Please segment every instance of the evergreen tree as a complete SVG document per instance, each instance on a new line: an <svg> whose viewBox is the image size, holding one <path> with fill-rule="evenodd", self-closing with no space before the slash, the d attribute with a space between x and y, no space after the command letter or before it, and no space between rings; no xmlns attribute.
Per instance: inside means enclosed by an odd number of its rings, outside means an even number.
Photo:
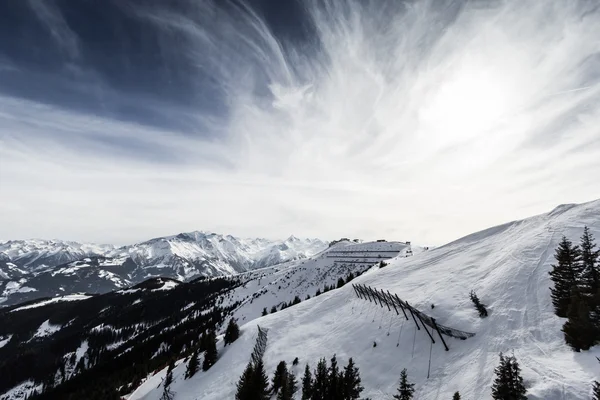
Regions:
<svg viewBox="0 0 600 400"><path fill-rule="evenodd" d="M562 330L564 334L566 343L570 345L575 351L586 350L593 346L596 340L597 331L590 317L590 311L587 303L581 294L576 290L574 290L571 300L568 313L568 320L563 326Z"/></svg>
<svg viewBox="0 0 600 400"><path fill-rule="evenodd" d="M214 330L210 330L207 334L206 339L206 347L204 355L203 365L202 367L205 372L212 367L216 363L218 355L216 345L216 335Z"/></svg>
<svg viewBox="0 0 600 400"><path fill-rule="evenodd" d="M401 372L400 379L400 383L398 389L397 388L398 393L393 396L394 399L401 400L409 400L413 398L414 391L415 391L413 383L409 383L407 377L407 371L405 367Z"/></svg>
<svg viewBox="0 0 600 400"><path fill-rule="evenodd" d="M302 384L302 400L310 400L312 397L312 393L313 381L311 372L308 363L305 368L304 377L303 375Z"/></svg>
<svg viewBox="0 0 600 400"><path fill-rule="evenodd" d="M360 395L364 388L361 385L361 380L358 369L353 362L352 358L350 358L347 366L344 368L342 389L342 398L345 400L355 400L359 399Z"/></svg>
<svg viewBox="0 0 600 400"><path fill-rule="evenodd" d="M478 311L480 318L484 318L488 316L488 313L485 307L480 301L478 297L474 291L470 291L470 298L473 303Z"/></svg>
<svg viewBox="0 0 600 400"><path fill-rule="evenodd" d="M335 353L331 359L331 364L328 370L327 377L327 400L341 400L341 387L342 381Z"/></svg>
<svg viewBox="0 0 600 400"><path fill-rule="evenodd" d="M264 309L263 307L262 316L264 316L268 315L268 312L266 306Z"/></svg>
<svg viewBox="0 0 600 400"><path fill-rule="evenodd" d="M238 338L240 333L239 328L237 324L233 318L229 320L229 322L228 326L227 326L224 338L224 344L225 346L234 342Z"/></svg>
<svg viewBox="0 0 600 400"><path fill-rule="evenodd" d="M295 305L301 303L301 299L296 295L293 300L293 305Z"/></svg>
<svg viewBox="0 0 600 400"><path fill-rule="evenodd" d="M253 366L251 362L249 362L241 377L237 384L237 389L235 399L238 400L252 400L254 395L254 370Z"/></svg>
<svg viewBox="0 0 600 400"><path fill-rule="evenodd" d="M594 396L592 400L600 400L600 382L596 381L594 381L593 386L593 396ZM597 359L600 363L600 358L597 357Z"/></svg>
<svg viewBox="0 0 600 400"><path fill-rule="evenodd" d="M322 358L317 365L317 367L314 373L314 380L312 390L312 395L311 400L328 400L327 396L328 382L328 375L327 364L324 358Z"/></svg>
<svg viewBox="0 0 600 400"><path fill-rule="evenodd" d="M253 380L253 400L269 400L270 396L268 388L269 386L268 378L265 372L264 365L262 359L259 360L254 367Z"/></svg>
<svg viewBox="0 0 600 400"><path fill-rule="evenodd" d="M577 288L581 274L580 251L578 246L574 246L564 235L554 255L557 262L549 273L554 284L554 288L550 288L552 301L555 310L555 314L560 317L566 317L568 312L573 288Z"/></svg>
<svg viewBox="0 0 600 400"><path fill-rule="evenodd" d="M272 306L271 310L270 311L271 314L277 312L277 310L276 306Z"/></svg>
<svg viewBox="0 0 600 400"><path fill-rule="evenodd" d="M596 249L596 245L592 234L587 226L584 228L584 232L581 238L580 249L581 247L581 267L583 288L587 294L591 295L595 294L598 288L600 288L600 265L599 261L600 253L600 249Z"/></svg>
<svg viewBox="0 0 600 400"><path fill-rule="evenodd" d="M295 377L293 373L286 372L286 374L276 398L278 400L293 400L293 396L297 389L297 382Z"/></svg>
<svg viewBox="0 0 600 400"><path fill-rule="evenodd" d="M526 390L524 386L522 377L520 375L520 368L516 359L514 356L506 357L501 352L500 357L500 364L495 370L496 376L492 388L492 398L496 400L526 400L528 396L525 396Z"/></svg>
<svg viewBox="0 0 600 400"><path fill-rule="evenodd" d="M453 398L452 400L461 400L461 397L459 392L458 391L454 393Z"/></svg>
<svg viewBox="0 0 600 400"><path fill-rule="evenodd" d="M293 364L292 365L294 366L298 365L299 361L298 357L295 357L293 361Z"/></svg>
<svg viewBox="0 0 600 400"><path fill-rule="evenodd" d="M280 361L277 366L273 377L272 384L272 392L276 394L283 385L287 378L288 371L287 366L285 361Z"/></svg>
<svg viewBox="0 0 600 400"><path fill-rule="evenodd" d="M163 382L163 392L160 398L160 400L173 400L174 398L174 394L171 389L170 387L173 381L173 376L174 362L175 361L171 360L168 366L167 371L165 378Z"/></svg>
<svg viewBox="0 0 600 400"><path fill-rule="evenodd" d="M185 376L185 379L188 379L194 376L197 371L198 371L199 365L198 357L199 357L198 351L197 349L192 352L192 353L187 365Z"/></svg>

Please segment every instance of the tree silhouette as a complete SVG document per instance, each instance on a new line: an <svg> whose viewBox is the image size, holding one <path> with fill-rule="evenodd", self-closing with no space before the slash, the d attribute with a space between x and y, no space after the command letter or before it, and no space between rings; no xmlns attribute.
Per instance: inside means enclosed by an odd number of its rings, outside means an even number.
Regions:
<svg viewBox="0 0 600 400"><path fill-rule="evenodd" d="M415 391L413 383L408 382L406 367L401 372L399 386L397 390L398 393L393 396L394 399L401 400L409 400L413 398L414 391Z"/></svg>

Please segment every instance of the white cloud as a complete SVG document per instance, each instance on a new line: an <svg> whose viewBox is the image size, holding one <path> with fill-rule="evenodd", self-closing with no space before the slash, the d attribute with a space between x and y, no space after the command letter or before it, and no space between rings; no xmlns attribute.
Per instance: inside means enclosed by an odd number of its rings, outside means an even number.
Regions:
<svg viewBox="0 0 600 400"><path fill-rule="evenodd" d="M494 6L465 6L451 16L435 1L400 6L398 2L330 2L326 8L307 3L319 39L310 46L285 44L274 37L257 15L241 7L235 15L197 5L178 16L153 9L139 12L168 34L177 33L179 49L195 59L201 74L211 74L220 86L225 116L205 115L200 108L196 117L209 130L198 137L94 117L4 97L0 99L0 237L59 237L68 239L126 242L193 229L205 229L241 235L281 237L291 234L335 238L341 236L396 239L438 244L498 223L543 212L562 202L581 202L599 197L600 155L600 10L586 7L586 2L493 2Z"/></svg>

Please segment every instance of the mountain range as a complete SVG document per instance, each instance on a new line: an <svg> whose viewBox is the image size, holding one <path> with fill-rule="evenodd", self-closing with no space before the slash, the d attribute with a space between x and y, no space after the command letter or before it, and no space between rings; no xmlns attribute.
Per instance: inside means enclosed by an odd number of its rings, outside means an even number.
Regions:
<svg viewBox="0 0 600 400"><path fill-rule="evenodd" d="M309 257L217 278L181 280L153 277L139 284L100 295L66 295L9 306L0 310L0 399L19 400L37 393L36 399L99 399L158 400L162 395L169 363L173 363L171 390L174 400L217 400L234 398L237 384L248 362L254 357L262 331L268 338L260 355L269 377L281 361L285 361L299 382L307 364L312 370L321 359L336 356L341 365L353 359L360 371L363 398L388 399L395 393L401 371L406 368L409 381L414 384L417 399L450 399L456 391L465 399L489 399L500 352L517 358L529 400L590 400L593 383L597 376L600 346L576 352L567 344L562 330L567 318L556 316L552 301L550 272L556 262L553 255L564 237L577 244L586 226L594 237L600 237L600 200L582 204L561 205L551 212L495 226L432 249L417 248L403 242L336 243ZM216 332L217 363L189 377L186 372L192 353L200 348L199 363L203 363L207 332ZM241 336L227 346L224 340L227 322L237 320ZM469 296L475 292L487 309L483 319ZM372 290L371 295L358 296L357 286Z"/></svg>
<svg viewBox="0 0 600 400"><path fill-rule="evenodd" d="M270 266L292 260L307 258L325 249L329 243L318 239L302 239L291 236L285 240L253 239L241 239L233 236L197 231L170 236L160 237L136 244L119 247L111 245L99 245L57 240L16 240L0 242L0 307L44 297L51 297L82 292L103 293L137 284L148 278L160 276L185 281L200 277L213 277L234 274Z"/></svg>

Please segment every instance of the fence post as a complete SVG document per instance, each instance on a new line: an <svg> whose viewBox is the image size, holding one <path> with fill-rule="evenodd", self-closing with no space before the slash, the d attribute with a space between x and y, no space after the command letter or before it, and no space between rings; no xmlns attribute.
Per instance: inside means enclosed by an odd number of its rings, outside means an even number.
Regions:
<svg viewBox="0 0 600 400"><path fill-rule="evenodd" d="M371 299L371 296L369 292L365 286L363 286L363 290L364 292L367 296L370 302L371 302L375 301Z"/></svg>
<svg viewBox="0 0 600 400"><path fill-rule="evenodd" d="M398 304L402 310L405 316L406 320L410 320L409 319L407 315L403 306L402 307L402 302L395 293L395 296L398 302Z"/></svg>
<svg viewBox="0 0 600 400"><path fill-rule="evenodd" d="M444 345L446 351L449 351L449 349L445 341L444 340L442 335L436 323L435 318L431 318L433 324L438 333L439 336L441 340Z"/></svg>
<svg viewBox="0 0 600 400"><path fill-rule="evenodd" d="M368 286L367 285L367 289L370 293L373 298L376 305L380 305L379 304L376 299L374 291Z"/></svg>
<svg viewBox="0 0 600 400"><path fill-rule="evenodd" d="M395 304L394 300L389 293L389 291L387 291L387 295L391 302L391 303L395 310L397 314L398 316L399 314L399 313Z"/></svg>
<svg viewBox="0 0 600 400"><path fill-rule="evenodd" d="M419 324L418 323L415 317L411 307L407 301L406 303L407 307L412 316L414 321L416 325L418 330L420 330Z"/></svg>
<svg viewBox="0 0 600 400"><path fill-rule="evenodd" d="M352 284L353 289L355 293L358 298L362 298L361 297L358 292L354 284Z"/></svg>
<svg viewBox="0 0 600 400"><path fill-rule="evenodd" d="M381 293L384 301L388 309L388 311L391 311L391 309L388 303L387 297L386 297L384 292L382 291L384 290L380 290Z"/></svg>
<svg viewBox="0 0 600 400"><path fill-rule="evenodd" d="M421 323L423 327L426 331L432 342L433 343L435 343L435 341L432 335L428 330L425 325L425 324L422 319L419 313L417 313L417 316ZM432 331L433 333L433 328Z"/></svg>

